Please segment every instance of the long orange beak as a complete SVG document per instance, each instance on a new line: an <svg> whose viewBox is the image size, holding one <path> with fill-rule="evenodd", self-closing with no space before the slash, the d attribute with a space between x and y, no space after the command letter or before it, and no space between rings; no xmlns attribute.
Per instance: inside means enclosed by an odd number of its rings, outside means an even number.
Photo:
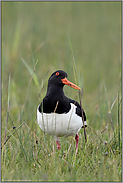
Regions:
<svg viewBox="0 0 123 183"><path fill-rule="evenodd" d="M71 82L65 77L64 79L61 79L62 83L69 86L78 90L81 90L79 87Z"/></svg>

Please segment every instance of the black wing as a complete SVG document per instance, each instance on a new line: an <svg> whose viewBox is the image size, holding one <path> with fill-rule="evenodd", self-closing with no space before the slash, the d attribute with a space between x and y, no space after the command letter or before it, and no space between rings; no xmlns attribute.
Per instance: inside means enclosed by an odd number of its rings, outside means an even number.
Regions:
<svg viewBox="0 0 123 183"><path fill-rule="evenodd" d="M85 120L86 122L86 116L84 110L82 108L82 111L81 112L81 107L79 103L77 101L69 99L71 103L72 103L77 106L76 110L76 114L80 116L81 118L82 116L82 112L83 111L84 122Z"/></svg>

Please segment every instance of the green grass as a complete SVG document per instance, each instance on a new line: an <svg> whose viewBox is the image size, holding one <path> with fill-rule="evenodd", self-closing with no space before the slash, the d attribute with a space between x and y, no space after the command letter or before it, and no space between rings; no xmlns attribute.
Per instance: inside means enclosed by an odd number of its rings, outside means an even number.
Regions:
<svg viewBox="0 0 123 183"><path fill-rule="evenodd" d="M1 2L2 14L2 81L1 85L2 101L1 116L2 114L1 131L1 142L2 146L1 155L1 159L2 181L86 181L90 182L94 181L122 181L122 149L121 110L122 101L121 90L121 2L25 2ZM87 143L85 143L84 131L82 128L79 133L80 139L78 153L76 154L74 137L65 138L61 138L61 151L58 151L53 137L43 133L38 126L36 118L36 111L37 107L46 93L48 77L57 69L64 69L68 74L68 79L83 88L82 105L86 113L88 126L86 129ZM64 90L65 94L71 98L79 101L79 96L77 91L65 85Z"/></svg>

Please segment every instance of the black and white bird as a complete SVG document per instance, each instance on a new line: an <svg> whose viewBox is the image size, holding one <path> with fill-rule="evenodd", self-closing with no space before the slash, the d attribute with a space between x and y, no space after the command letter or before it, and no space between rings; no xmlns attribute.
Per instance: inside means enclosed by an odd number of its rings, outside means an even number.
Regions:
<svg viewBox="0 0 123 183"><path fill-rule="evenodd" d="M59 137L66 137L70 136L75 135L76 145L76 150L78 147L79 137L78 133L83 126L82 115L82 110L83 110L84 125L87 126L85 113L83 109L81 110L81 107L78 102L69 98L68 98L64 95L63 86L67 85L78 90L80 90L80 88L71 82L67 79L67 73L61 70L56 70L50 77L48 81L47 93L40 105L38 106L37 111L37 120L39 125L42 130L50 135L54 136L57 144L57 148L60 149Z"/></svg>

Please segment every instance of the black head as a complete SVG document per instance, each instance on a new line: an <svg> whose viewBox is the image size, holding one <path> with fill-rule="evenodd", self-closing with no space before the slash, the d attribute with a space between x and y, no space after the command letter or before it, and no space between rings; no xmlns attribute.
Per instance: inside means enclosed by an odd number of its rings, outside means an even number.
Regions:
<svg viewBox="0 0 123 183"><path fill-rule="evenodd" d="M61 70L58 70L54 72L50 77L48 81L48 86L50 84L51 85L55 85L64 87L62 86L64 85L61 79L67 78L67 73L66 72Z"/></svg>
<svg viewBox="0 0 123 183"><path fill-rule="evenodd" d="M53 86L62 87L65 85L67 85L79 90L80 90L80 88L71 82L67 80L67 73L65 71L61 70L58 70L54 72L50 77L48 81L48 88L50 86L55 87Z"/></svg>

